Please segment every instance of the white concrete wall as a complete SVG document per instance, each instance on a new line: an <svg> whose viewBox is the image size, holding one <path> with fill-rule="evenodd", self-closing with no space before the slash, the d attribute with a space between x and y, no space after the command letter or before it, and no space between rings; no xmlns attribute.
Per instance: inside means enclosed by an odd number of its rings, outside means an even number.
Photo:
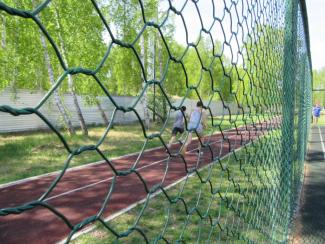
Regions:
<svg viewBox="0 0 325 244"><path fill-rule="evenodd" d="M37 115L27 115L13 116L7 113L0 112L0 132L13 132L34 130L43 129L48 129L48 127ZM45 95L45 93L38 91L19 90L16 94L7 90L5 90L0 93L0 105L8 105L16 108L35 107L42 100ZM82 97L78 96L79 103L84 116L85 120L88 125L103 124L103 120L97 106L90 106L85 103ZM40 110L45 117L54 125L58 127L62 127L62 119L54 102L52 95L41 108ZM70 119L75 127L79 126L79 123L71 95L65 93L62 97L65 107L69 112ZM125 113L118 111L113 122L122 124L135 122L137 119L136 115L132 112ZM110 120L115 107L107 97L101 97L101 103L103 108L109 120ZM136 97L118 96L113 98L119 106L129 107L134 104ZM214 115L215 116L228 113L223 107L221 102L213 102L210 107ZM197 101L191 100L186 100L184 104L187 108L187 112L190 113L195 107ZM140 116L143 117L143 105L141 101L137 104L136 109ZM179 106L181 99L176 99L175 105ZM234 110L235 106L231 105Z"/></svg>

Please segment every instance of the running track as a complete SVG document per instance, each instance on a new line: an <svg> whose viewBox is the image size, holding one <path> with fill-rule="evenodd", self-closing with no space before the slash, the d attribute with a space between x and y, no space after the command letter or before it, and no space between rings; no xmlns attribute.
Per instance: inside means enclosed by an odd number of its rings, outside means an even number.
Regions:
<svg viewBox="0 0 325 244"><path fill-rule="evenodd" d="M265 133L277 124L264 123L257 126L223 131L223 134L215 134L209 138L210 149L204 148L204 154L199 157L193 153L186 154L186 165L179 155L171 157L161 148L146 151L140 156L137 170L145 181L149 190L153 186L161 183L166 187L187 175L187 170L196 167L200 168L253 140ZM45 201L64 215L74 225L95 214L100 210L104 200L111 186L114 173L106 162L91 164L67 171L56 187ZM4 216L0 216L0 243L55 243L67 237L71 230L64 222L49 210L40 205L30 210L17 214L11 214ZM41 176L37 178L15 184L0 186L0 211L9 208L21 206L28 202L37 200L47 189L58 174ZM110 199L104 211L103 219L145 198L147 194L143 183L134 172L125 176L118 176ZM128 170L140 155L134 154L118 158L112 161L116 170ZM195 150L198 145L198 141L194 139L187 150ZM174 145L171 151L175 152L179 149L179 145Z"/></svg>

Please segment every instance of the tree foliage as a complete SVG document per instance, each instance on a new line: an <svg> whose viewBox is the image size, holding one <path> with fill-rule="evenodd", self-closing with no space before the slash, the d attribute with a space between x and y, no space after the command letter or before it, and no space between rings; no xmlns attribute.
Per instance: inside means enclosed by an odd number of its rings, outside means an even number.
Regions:
<svg viewBox="0 0 325 244"><path fill-rule="evenodd" d="M313 73L313 89L316 90L324 89L323 91L314 91L313 94L313 103L319 102L321 106L325 106L325 66L319 70L314 70Z"/></svg>
<svg viewBox="0 0 325 244"><path fill-rule="evenodd" d="M69 68L83 68L91 70L95 70L109 51L109 54L96 76L112 95L123 95L138 96L142 90L143 77L139 57L141 53L140 36L143 35L146 58L144 73L146 80L157 79L169 96L185 96L189 87L197 87L198 92L202 99L207 99L213 96L218 100L221 96L214 96L213 92L220 92L224 101L230 101L234 99L233 91L234 85L238 79L235 75L238 71L232 70L230 62L227 58L216 55L215 49L221 49L221 43L207 35L201 35L196 46L187 47L175 41L174 37L176 29L172 17L160 27L161 33L154 26L148 26L143 30L145 25L139 1L135 0L127 0L97 1L101 11L115 39L125 46L113 43L105 26L90 1L85 2L76 0L53 0L38 16L45 28L53 39L61 54L65 53L65 65ZM0 60L2 64L0 68L0 88L49 90L51 86L39 38L39 27L32 20L11 16L1 11L0 26L1 37L6 40L1 44ZM97 97L105 94L92 76L80 75L74 75L74 91L79 95L87 95L89 103L97 102ZM166 15L159 5L164 1L148 0L144 2L144 14L147 22L161 23ZM53 71L56 80L65 72L52 46L47 42ZM24 0L20 1L8 0L6 4L21 9L33 9L31 1ZM68 92L69 88L66 79L58 88L59 93ZM196 94L191 92L188 98L196 98ZM38 0L33 3L38 4Z"/></svg>

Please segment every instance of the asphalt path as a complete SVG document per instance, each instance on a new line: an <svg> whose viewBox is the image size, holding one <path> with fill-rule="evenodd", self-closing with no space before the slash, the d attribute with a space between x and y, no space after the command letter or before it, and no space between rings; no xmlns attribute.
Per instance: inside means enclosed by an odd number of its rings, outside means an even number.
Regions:
<svg viewBox="0 0 325 244"><path fill-rule="evenodd" d="M313 126L310 136L307 156L307 160L305 166L305 176L301 200L301 204L294 227L295 231L294 234L293 243L325 243L325 141L324 143L325 135L325 126Z"/></svg>

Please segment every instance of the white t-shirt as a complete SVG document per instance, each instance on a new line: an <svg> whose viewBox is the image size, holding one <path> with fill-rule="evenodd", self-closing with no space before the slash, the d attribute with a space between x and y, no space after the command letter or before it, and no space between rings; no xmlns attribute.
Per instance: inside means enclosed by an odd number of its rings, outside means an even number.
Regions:
<svg viewBox="0 0 325 244"><path fill-rule="evenodd" d="M195 130L199 133L202 133L203 131L202 119L203 115L203 111L198 108L194 108L196 109L191 113L191 115L188 127L189 130Z"/></svg>

